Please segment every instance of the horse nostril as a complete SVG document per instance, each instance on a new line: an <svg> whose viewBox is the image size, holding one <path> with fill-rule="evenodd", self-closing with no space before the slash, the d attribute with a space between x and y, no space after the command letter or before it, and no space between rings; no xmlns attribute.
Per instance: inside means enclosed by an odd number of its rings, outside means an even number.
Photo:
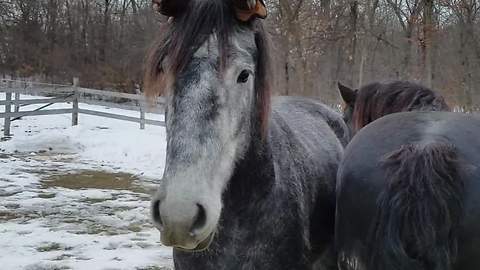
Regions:
<svg viewBox="0 0 480 270"><path fill-rule="evenodd" d="M195 234L202 229L205 225L207 220L205 208L200 204L198 203L196 204L198 209L197 214L195 218L194 222L190 231L193 234Z"/></svg>
<svg viewBox="0 0 480 270"><path fill-rule="evenodd" d="M152 205L152 217L155 224L156 225L162 227L163 227L163 222L161 217L160 208L160 200L155 200Z"/></svg>

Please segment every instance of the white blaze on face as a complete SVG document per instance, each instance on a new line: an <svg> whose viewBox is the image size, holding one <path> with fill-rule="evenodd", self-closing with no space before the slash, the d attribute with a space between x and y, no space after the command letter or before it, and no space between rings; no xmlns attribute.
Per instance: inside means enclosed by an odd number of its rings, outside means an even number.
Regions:
<svg viewBox="0 0 480 270"><path fill-rule="evenodd" d="M222 209L222 194L232 175L236 162L245 154L250 140L252 111L256 108L254 84L256 49L254 35L251 31L238 31L232 38L227 65L220 75L218 71L219 53L216 39L213 35L195 54L191 63L177 80L172 96L168 98L167 133L168 137L167 164L163 182L159 191L155 198L159 203L160 226L163 231L162 238L165 244L193 250L215 231Z"/></svg>

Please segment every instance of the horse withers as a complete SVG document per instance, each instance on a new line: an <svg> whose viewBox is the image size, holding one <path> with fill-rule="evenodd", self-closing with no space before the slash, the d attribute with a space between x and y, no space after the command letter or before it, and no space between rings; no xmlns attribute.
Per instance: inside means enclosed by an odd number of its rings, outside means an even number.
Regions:
<svg viewBox="0 0 480 270"><path fill-rule="evenodd" d="M163 31L159 42L151 52L147 62L146 83L148 95L155 96L163 91L166 96L167 155L164 176L157 192L152 201L152 215L154 223L161 233L162 244L174 247L174 263L177 270L196 269L250 269L300 270L311 269L314 261L323 255L324 266L335 259L332 252L333 240L336 173L349 132L341 116L317 101L300 98L277 98L270 102L269 50L263 23L258 18L267 15L262 1L215 0L163 1L154 0L155 7L163 14L174 17Z"/></svg>

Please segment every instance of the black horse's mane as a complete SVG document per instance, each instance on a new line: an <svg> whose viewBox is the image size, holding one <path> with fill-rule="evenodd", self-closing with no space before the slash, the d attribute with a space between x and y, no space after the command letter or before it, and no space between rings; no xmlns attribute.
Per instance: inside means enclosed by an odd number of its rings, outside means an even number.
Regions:
<svg viewBox="0 0 480 270"><path fill-rule="evenodd" d="M436 92L430 89L418 84L406 81L396 81L391 83L374 83L364 86L358 91L355 103L355 108L353 114L353 128L356 132L369 123L388 114L406 111L450 111L449 107L442 96Z"/></svg>

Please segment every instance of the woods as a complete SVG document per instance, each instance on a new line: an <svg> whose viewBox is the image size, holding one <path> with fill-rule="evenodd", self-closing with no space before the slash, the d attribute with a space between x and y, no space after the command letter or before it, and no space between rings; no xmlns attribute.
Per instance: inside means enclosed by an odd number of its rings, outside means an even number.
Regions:
<svg viewBox="0 0 480 270"><path fill-rule="evenodd" d="M0 26L1 36L0 53L1 65L0 72L15 77L40 77L42 81L70 82L73 76L78 76L84 85L102 88L133 89L132 84L138 82L141 77L141 68L146 48L154 36L156 27L154 15L150 8L150 1L144 0L127 0L119 1L107 0L101 1L83 0L79 1L65 0L12 0L0 2Z"/></svg>
<svg viewBox="0 0 480 270"><path fill-rule="evenodd" d="M439 90L448 97L450 103L470 109L480 102L480 0L272 0L267 1L270 13L267 21L271 35L274 55L277 94L318 96L329 102L337 102L336 82L341 81L353 87L373 81L404 79L417 81ZM141 84L143 58L148 47L154 39L160 26L166 20L151 12L150 0L0 0L0 75L21 78L31 78L51 82L69 82L76 75L85 86L129 92L134 91L134 84Z"/></svg>

